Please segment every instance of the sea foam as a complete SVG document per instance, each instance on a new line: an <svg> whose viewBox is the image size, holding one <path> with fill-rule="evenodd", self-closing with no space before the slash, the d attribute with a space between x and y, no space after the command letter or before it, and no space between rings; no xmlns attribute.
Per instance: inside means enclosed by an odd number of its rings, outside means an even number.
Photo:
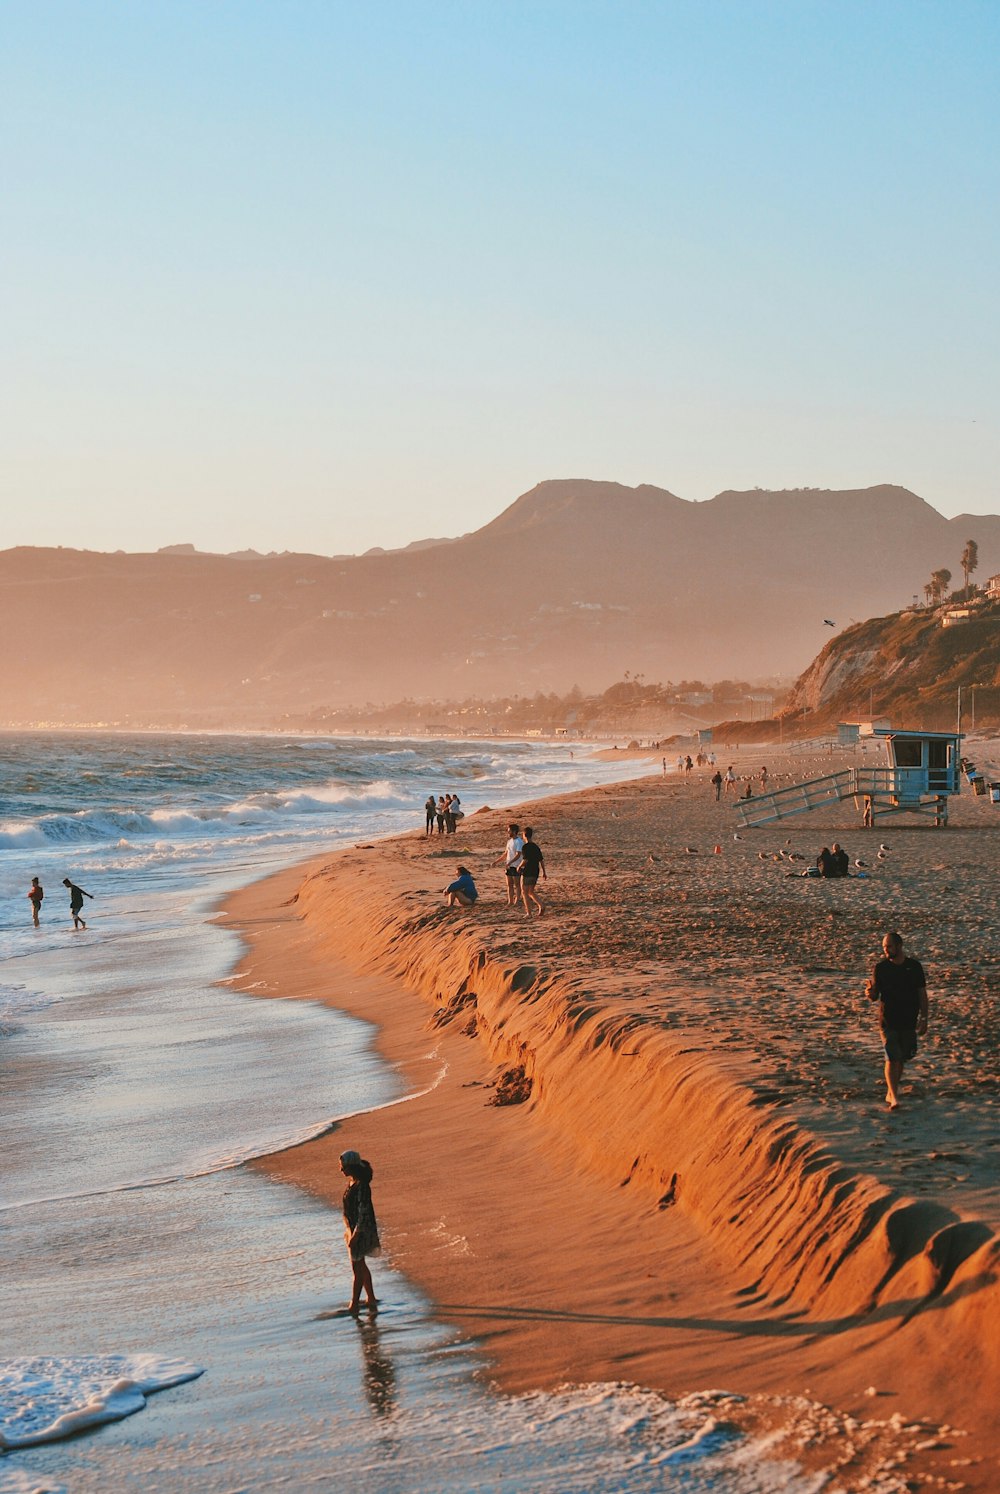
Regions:
<svg viewBox="0 0 1000 1494"><path fill-rule="evenodd" d="M59 1440L76 1434L87 1428L123 1418L144 1408L148 1394L197 1378L204 1370L188 1362L149 1354L113 1355L102 1356L17 1358L0 1363L0 1448L6 1450Z"/></svg>

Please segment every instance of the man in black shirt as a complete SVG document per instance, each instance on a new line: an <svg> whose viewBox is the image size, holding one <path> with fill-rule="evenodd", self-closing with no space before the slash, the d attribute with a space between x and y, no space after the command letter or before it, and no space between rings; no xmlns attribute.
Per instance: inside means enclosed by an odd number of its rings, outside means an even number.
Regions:
<svg viewBox="0 0 1000 1494"><path fill-rule="evenodd" d="M882 944L885 957L876 964L864 988L868 999L880 1003L879 1019L885 1055L886 1100L891 1110L897 1108L899 1101L898 1091L905 1063L914 1057L917 1051L917 1036L925 1034L928 1026L929 1008L924 971L919 961L904 955L901 936L894 932L885 934Z"/></svg>
<svg viewBox="0 0 1000 1494"><path fill-rule="evenodd" d="M535 893L535 889L540 872L542 878L547 880L543 854L533 839L533 830L527 826L524 831L524 842L521 850L519 863L521 892L526 916L531 917L531 902L536 906L539 917L543 912L542 906Z"/></svg>

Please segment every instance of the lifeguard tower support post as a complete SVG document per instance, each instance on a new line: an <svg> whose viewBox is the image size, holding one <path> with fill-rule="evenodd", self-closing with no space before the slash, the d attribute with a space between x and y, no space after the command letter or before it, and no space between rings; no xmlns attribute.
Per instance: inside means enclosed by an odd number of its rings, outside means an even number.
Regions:
<svg viewBox="0 0 1000 1494"><path fill-rule="evenodd" d="M840 771L748 800L740 799L736 806L741 825L751 827L853 798L867 827L873 825L876 818L902 812L932 817L936 826L947 825L949 797L961 792L960 733L949 733L895 730L884 726L870 727L860 726L860 739L883 744L884 763L845 768Z"/></svg>

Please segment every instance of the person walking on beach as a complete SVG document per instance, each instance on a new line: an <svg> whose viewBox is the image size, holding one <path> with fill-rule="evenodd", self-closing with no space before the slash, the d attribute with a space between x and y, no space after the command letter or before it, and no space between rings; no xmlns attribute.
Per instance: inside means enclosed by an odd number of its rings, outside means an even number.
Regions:
<svg viewBox="0 0 1000 1494"><path fill-rule="evenodd" d="M436 802L433 794L430 794L425 804L425 834L429 835L433 834L435 826L436 810Z"/></svg>
<svg viewBox="0 0 1000 1494"><path fill-rule="evenodd" d="M376 1217L371 1196L372 1167L357 1151L349 1150L340 1155L341 1172L349 1181L342 1200L345 1236L351 1262L353 1277L352 1297L347 1311L355 1315L360 1309L362 1291L366 1293L367 1305L373 1311L377 1309L370 1269L366 1257L380 1254L380 1244Z"/></svg>
<svg viewBox="0 0 1000 1494"><path fill-rule="evenodd" d="M526 916L531 917L531 902L537 909L538 916L542 916L543 908L535 893L539 873L547 880L543 854L540 848L534 841L532 827L525 827L519 867L521 893Z"/></svg>
<svg viewBox="0 0 1000 1494"><path fill-rule="evenodd" d="M32 879L27 897L31 904L33 925L38 928L40 921L40 912L44 895L44 891L36 875Z"/></svg>
<svg viewBox="0 0 1000 1494"><path fill-rule="evenodd" d="M62 884L70 890L70 911L75 930L81 928L85 929L87 925L80 915L82 910L84 897L92 899L92 895L80 887L72 883L70 879L65 878Z"/></svg>
<svg viewBox="0 0 1000 1494"><path fill-rule="evenodd" d="M870 1001L879 1000L879 1023L883 1041L885 1060L886 1101L890 1109L897 1109L899 1102L899 1089L905 1064L917 1054L917 1036L926 1034L929 1020L929 1006L923 967L915 958L905 955L901 936L896 932L888 932L882 940L883 958L877 962L865 986L865 993Z"/></svg>
<svg viewBox="0 0 1000 1494"><path fill-rule="evenodd" d="M520 858L524 843L517 824L512 823L508 825L508 837L503 854L497 860L497 864L502 861L504 865L508 906L515 906L519 900L519 874Z"/></svg>
<svg viewBox="0 0 1000 1494"><path fill-rule="evenodd" d="M477 899L478 891L471 873L468 868L460 865L457 869L458 875L456 879L446 886L444 890L448 907L460 906L465 907L472 907Z"/></svg>
<svg viewBox="0 0 1000 1494"><path fill-rule="evenodd" d="M724 779L725 791L727 795L731 792L735 794L737 790L737 781L733 765L728 766Z"/></svg>
<svg viewBox="0 0 1000 1494"><path fill-rule="evenodd" d="M723 776L717 768L710 781L715 786L715 794L716 802L720 801L723 783Z"/></svg>

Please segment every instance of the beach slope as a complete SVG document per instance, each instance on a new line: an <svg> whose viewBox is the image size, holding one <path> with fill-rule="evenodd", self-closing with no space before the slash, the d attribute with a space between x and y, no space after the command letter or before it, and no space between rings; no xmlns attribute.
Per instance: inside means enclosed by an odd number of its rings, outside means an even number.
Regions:
<svg viewBox="0 0 1000 1494"><path fill-rule="evenodd" d="M897 822L881 863L848 807L733 839L733 811L697 775L688 783L656 777L521 806L547 856L542 919L506 907L497 860L509 812L484 811L466 820L457 838L410 835L341 853L249 888L229 904L249 946L243 973L258 993L322 999L372 1022L378 1049L399 1072L400 1093L420 1095L260 1165L338 1203L337 1153L348 1144L371 1156L390 1259L429 1291L442 1315L482 1343L492 1372L507 1388L550 1387L568 1380L629 1380L677 1394L718 1385L746 1397L744 1419L784 1428L791 1449L859 1488L874 1466L904 1458L912 1476L988 1490L995 1482L998 1267L996 1163L995 923L986 907L973 960L962 898L995 834L982 801L960 800L948 832ZM932 1030L894 1115L884 1105L875 1017L860 991L889 911L929 971ZM802 879L788 853L810 856L837 837L874 869L841 883ZM459 861L472 868L485 894L474 912L444 910L440 892ZM772 778L810 772L810 764L772 759Z"/></svg>

